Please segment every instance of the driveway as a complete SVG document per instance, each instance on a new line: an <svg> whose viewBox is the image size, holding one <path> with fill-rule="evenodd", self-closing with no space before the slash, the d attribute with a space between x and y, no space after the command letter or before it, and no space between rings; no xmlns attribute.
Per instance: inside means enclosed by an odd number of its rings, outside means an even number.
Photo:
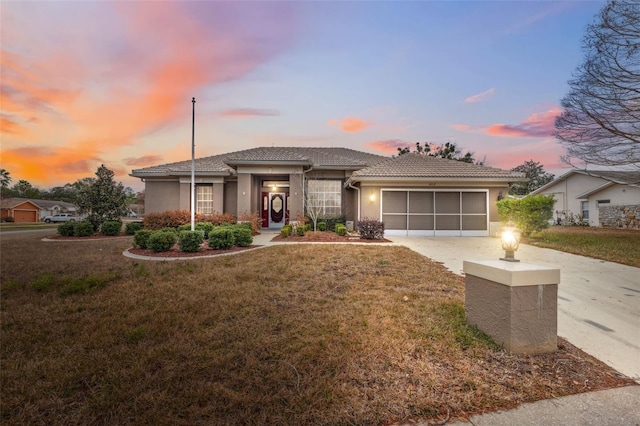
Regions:
<svg viewBox="0 0 640 426"><path fill-rule="evenodd" d="M558 335L624 374L640 382L640 268L632 267L552 250L522 244L515 256L525 262L554 267L561 270L561 280L558 290ZM462 275L463 260L476 260L497 259L503 256L499 239L488 237L387 237L395 243L405 246L444 265L454 273Z"/></svg>

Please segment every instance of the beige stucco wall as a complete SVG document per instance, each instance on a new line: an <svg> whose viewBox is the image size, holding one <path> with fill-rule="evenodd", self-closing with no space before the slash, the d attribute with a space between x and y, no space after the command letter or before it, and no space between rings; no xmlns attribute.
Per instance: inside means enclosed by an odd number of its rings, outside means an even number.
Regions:
<svg viewBox="0 0 640 426"><path fill-rule="evenodd" d="M302 216L303 212L303 190L302 186L303 182L303 178L301 173L297 173L295 174L291 174L289 180L290 187L289 188L289 204L288 206L289 210L290 220L295 220L295 218Z"/></svg>
<svg viewBox="0 0 640 426"><path fill-rule="evenodd" d="M161 181L147 180L145 183L145 213L161 212L163 211L180 209L180 185L177 180L171 181Z"/></svg>
<svg viewBox="0 0 640 426"><path fill-rule="evenodd" d="M237 215L237 198L238 200L237 191L237 181L229 181L224 184L224 207L223 211L230 214Z"/></svg>
<svg viewBox="0 0 640 426"><path fill-rule="evenodd" d="M581 201L588 201L585 199L576 199L577 196L606 183L606 181L597 177L587 176L575 173L555 183L539 193L543 195L553 195L556 202L554 206L555 211L570 213L576 215L581 213ZM598 226L597 222L592 225Z"/></svg>

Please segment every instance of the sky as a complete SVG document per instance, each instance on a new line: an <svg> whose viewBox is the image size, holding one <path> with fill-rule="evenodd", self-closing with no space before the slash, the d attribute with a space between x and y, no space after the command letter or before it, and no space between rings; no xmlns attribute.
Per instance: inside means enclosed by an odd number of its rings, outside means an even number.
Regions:
<svg viewBox="0 0 640 426"><path fill-rule="evenodd" d="M42 190L92 176L102 163L115 172L115 179L138 191L145 184L129 175L133 169L191 159L192 100L195 96L195 150L197 158L264 146L345 147L388 156L396 154L398 147L415 146L415 142L452 143L493 167L510 169L530 160L542 163L546 171L559 175L566 171L559 158L565 152L552 135L561 100L568 90L567 82L583 59L581 42L585 29L605 3L601 1L391 1L257 1L3 1L0 7L0 167L9 171L14 183L23 178Z"/></svg>

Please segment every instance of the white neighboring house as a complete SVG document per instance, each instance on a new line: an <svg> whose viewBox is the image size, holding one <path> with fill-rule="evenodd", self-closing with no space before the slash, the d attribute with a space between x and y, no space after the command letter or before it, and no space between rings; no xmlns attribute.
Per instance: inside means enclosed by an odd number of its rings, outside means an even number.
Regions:
<svg viewBox="0 0 640 426"><path fill-rule="evenodd" d="M532 194L553 195L556 201L555 208L557 218L568 214L579 215L592 226L640 228L640 172L628 171L586 170L571 170L548 184L532 192Z"/></svg>

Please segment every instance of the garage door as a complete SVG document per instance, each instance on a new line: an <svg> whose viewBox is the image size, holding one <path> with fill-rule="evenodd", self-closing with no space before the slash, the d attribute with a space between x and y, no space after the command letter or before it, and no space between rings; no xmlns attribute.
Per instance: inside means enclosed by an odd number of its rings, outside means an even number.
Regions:
<svg viewBox="0 0 640 426"><path fill-rule="evenodd" d="M440 191L418 190L404 190L382 189L382 219L385 224L385 234L391 235L454 236L489 236L488 199L488 190L446 190Z"/></svg>
<svg viewBox="0 0 640 426"><path fill-rule="evenodd" d="M37 211L21 210L14 210L14 216L15 222L37 222Z"/></svg>

